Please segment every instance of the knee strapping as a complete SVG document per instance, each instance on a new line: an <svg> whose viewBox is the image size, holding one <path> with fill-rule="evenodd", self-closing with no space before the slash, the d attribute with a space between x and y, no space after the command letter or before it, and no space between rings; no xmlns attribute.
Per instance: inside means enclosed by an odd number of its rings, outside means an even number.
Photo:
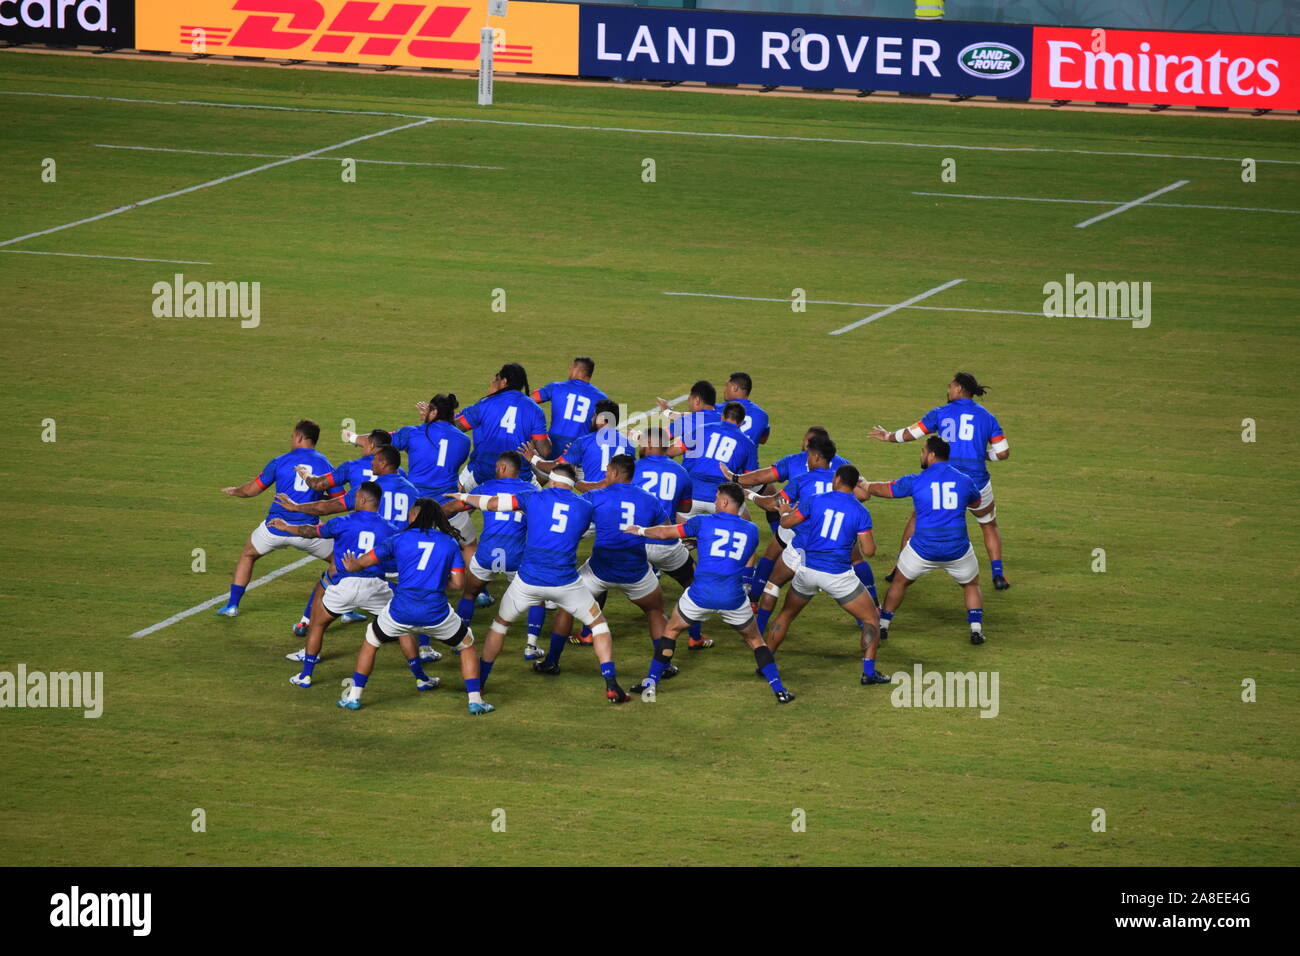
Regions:
<svg viewBox="0 0 1300 956"><path fill-rule="evenodd" d="M610 632L610 628L606 622L603 621L592 626L591 631L593 636L608 635Z"/></svg>

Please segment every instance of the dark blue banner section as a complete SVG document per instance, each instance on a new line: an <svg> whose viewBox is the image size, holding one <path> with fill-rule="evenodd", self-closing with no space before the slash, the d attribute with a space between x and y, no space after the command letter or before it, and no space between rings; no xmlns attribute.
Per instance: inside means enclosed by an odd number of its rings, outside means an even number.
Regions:
<svg viewBox="0 0 1300 956"><path fill-rule="evenodd" d="M958 94L1027 98L1030 94L1032 27L946 22L933 22L582 5L580 13L579 71L584 76Z"/></svg>

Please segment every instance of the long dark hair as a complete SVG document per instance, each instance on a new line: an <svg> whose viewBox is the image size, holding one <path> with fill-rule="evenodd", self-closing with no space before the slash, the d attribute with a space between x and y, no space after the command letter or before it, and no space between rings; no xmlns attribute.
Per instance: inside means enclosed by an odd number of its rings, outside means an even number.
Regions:
<svg viewBox="0 0 1300 956"><path fill-rule="evenodd" d="M511 362L504 364L496 376L505 381L507 389L519 391L526 393L530 392L526 370L520 363Z"/></svg>
<svg viewBox="0 0 1300 956"><path fill-rule="evenodd" d="M436 410L438 421L449 422L455 417L455 413L459 405L457 397L454 393L440 393L431 398L428 405Z"/></svg>
<svg viewBox="0 0 1300 956"><path fill-rule="evenodd" d="M412 506L413 510L418 510L418 514L410 521L410 528L417 530L428 530L435 529L453 538L459 546L463 546L464 542L460 534L450 523L439 504L432 497L421 497Z"/></svg>
<svg viewBox="0 0 1300 956"><path fill-rule="evenodd" d="M954 380L965 392L973 397L979 397L984 395L987 390L987 386L983 386L978 383L974 375L968 372L960 371L954 375Z"/></svg>

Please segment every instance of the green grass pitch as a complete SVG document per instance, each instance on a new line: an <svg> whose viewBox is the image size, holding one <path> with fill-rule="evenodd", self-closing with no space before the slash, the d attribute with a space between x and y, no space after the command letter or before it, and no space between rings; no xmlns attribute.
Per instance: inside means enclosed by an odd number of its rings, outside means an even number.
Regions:
<svg viewBox="0 0 1300 956"><path fill-rule="evenodd" d="M917 192L1127 201L1185 179L1162 203L1300 210L1300 156L1294 123L1235 118L980 108L501 83L491 110L473 106L473 85L450 79L14 54L0 56L0 243L275 161L217 152L295 156L413 121L384 113L446 118L326 154L359 159L501 167L359 164L356 183L343 183L338 163L306 159L0 248L7 487L0 669L103 671L104 716L54 709L0 710L0 861L9 864L1297 864L1297 508L1297 215L1145 204L1077 230L1106 206L922 197ZM737 639L714 623L718 647L686 658L655 704L607 705L592 654L571 647L558 680L529 673L516 627L488 688L497 713L470 720L457 684L417 695L396 651L383 652L360 713L335 709L337 681L351 674L360 628L334 628L313 691L291 688L284 654L314 572L304 567L249 593L236 621L201 613L136 641L127 636L223 592L240 546L269 503L221 496L286 448L291 424L304 414L322 422L324 454L342 461L338 425L399 426L435 390L475 399L503 360L523 361L536 384L562 376L573 354L595 355L598 383L634 411L744 368L775 425L764 463L796 449L804 426L822 422L871 479L915 471L917 450L867 441L870 425L908 425L936 403L955 369L975 370L1012 443L1012 460L992 467L1012 591L993 593L982 548L988 644L969 646L957 587L935 575L914 587L880 656L884 670L998 671L1002 711L892 708L889 687L860 687L853 625L823 596L797 622L779 658L796 703L779 709ZM1081 279L1152 282L1152 324L1042 317L1044 282ZM261 324L152 316L154 282L185 278L261 282ZM609 604L621 677L636 680L650 656L639 614L615 597ZM839 337L828 332L878 311L873 307L664 296L666 291L891 305L959 277L965 282ZM873 500L882 576L896 553L907 505ZM22 250L210 262L200 266L22 254ZM312 112L205 107L182 100L346 111ZM257 577L300 556L281 553L257 564ZM1242 182L1240 157L1258 160L1257 182ZM203 153L103 149L103 145L165 147ZM191 571L193 549L206 550L207 573ZM940 181L945 158L956 159L956 183ZM508 311L492 312L493 289L505 289Z"/></svg>

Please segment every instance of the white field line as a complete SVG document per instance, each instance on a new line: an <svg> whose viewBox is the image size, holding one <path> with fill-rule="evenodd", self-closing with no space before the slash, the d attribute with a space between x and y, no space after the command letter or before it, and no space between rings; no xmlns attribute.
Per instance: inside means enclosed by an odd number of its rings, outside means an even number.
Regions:
<svg viewBox="0 0 1300 956"><path fill-rule="evenodd" d="M358 137L340 143L310 151L175 191L146 199L76 221L1 241L0 247L97 221L164 200L180 196L311 157L356 143L427 124L435 120L423 119L418 121Z"/></svg>
<svg viewBox="0 0 1300 956"><path fill-rule="evenodd" d="M0 252L15 254L24 254L103 259L155 263L212 265L213 263L205 261L161 259L151 258L88 254L80 254L64 252L40 251L9 249L4 249Z"/></svg>
<svg viewBox="0 0 1300 956"><path fill-rule="evenodd" d="M1183 179L1175 182L1136 199L1125 203L1115 208L1075 224L1075 228L1083 229L1090 225L1126 211L1149 200L1182 187L1191 181Z"/></svg>
<svg viewBox="0 0 1300 956"><path fill-rule="evenodd" d="M93 144L96 148L217 156L251 158L291 158L286 154L277 154L215 151L131 145ZM435 162L397 161L357 158L356 163L402 166L442 167L473 169L503 170L507 167L498 166ZM345 157L314 156L308 158L313 161L338 162Z"/></svg>
<svg viewBox="0 0 1300 956"><path fill-rule="evenodd" d="M633 422L637 422L648 419L652 415L658 411L658 405L642 412L637 413L629 417L624 424L625 428L630 427ZM683 394L668 401L669 407L674 406L686 400L690 396L687 394Z"/></svg>
<svg viewBox="0 0 1300 956"><path fill-rule="evenodd" d="M988 314L1015 315L1045 317L1042 311L1031 311L934 306L912 305L903 307L910 310ZM662 292L663 295L682 297L696 297L743 301L791 303L790 298L727 295L723 294L684 292ZM828 300L814 300L808 299L806 304L879 308L888 305L883 303L871 303ZM1091 318L1112 318L1099 316Z"/></svg>
<svg viewBox="0 0 1300 956"><path fill-rule="evenodd" d="M172 106L189 106L237 109L417 118L447 122L514 126L581 131L631 133L658 135L892 147L1018 153L1052 153L1081 155L1231 162L1239 165L1242 157L1189 154L1172 154L1129 151L1111 151L1046 147L1013 147L923 143L798 136L592 126L456 117L423 116L416 114L376 111L262 105L185 100L173 101L77 94L0 90L0 95L67 98ZM1300 166L1300 160L1256 158L1257 163Z"/></svg>
<svg viewBox="0 0 1300 956"><path fill-rule="evenodd" d="M204 602L130 635L130 638L142 638L189 617L216 606L227 600L229 595L224 594ZM264 584L310 563L321 560L309 555L251 581L246 587L246 591L250 591Z"/></svg>
<svg viewBox="0 0 1300 956"><path fill-rule="evenodd" d="M969 199L1078 204L1114 205L1119 201L1009 196L998 196L919 191L912 191L913 195L936 197ZM1246 207L1223 205L1174 203L1166 202L1148 202L1144 204L1155 207L1201 209L1290 214L1300 215L1300 210L1281 209L1262 207Z"/></svg>
<svg viewBox="0 0 1300 956"><path fill-rule="evenodd" d="M866 317L830 332L829 335L839 335L852 330L905 308L965 281L964 279L958 278L949 281L917 295L902 302L888 306Z"/></svg>

